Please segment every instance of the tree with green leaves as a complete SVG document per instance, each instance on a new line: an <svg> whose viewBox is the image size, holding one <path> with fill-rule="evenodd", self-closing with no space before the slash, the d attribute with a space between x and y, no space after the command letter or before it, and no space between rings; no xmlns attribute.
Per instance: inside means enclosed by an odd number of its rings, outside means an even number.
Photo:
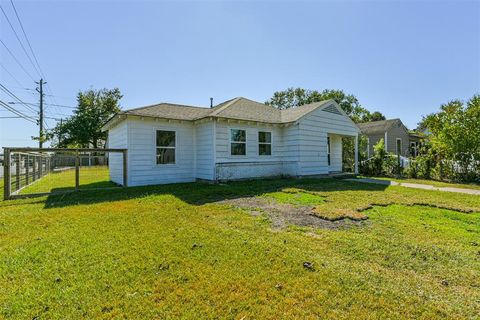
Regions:
<svg viewBox="0 0 480 320"><path fill-rule="evenodd" d="M373 113L362 107L357 98L351 94L347 94L341 90L326 89L322 91L313 90L309 90L301 88L287 88L289 89L275 92L271 98L265 103L279 109L287 109L311 103L332 99L337 102L342 109L356 123L381 120L385 120L385 117L381 113L377 111Z"/></svg>
<svg viewBox="0 0 480 320"><path fill-rule="evenodd" d="M53 141L57 147L89 147L98 148L104 145L107 137L107 133L101 131L101 128L106 121L115 114L120 111L119 102L122 96L118 87L113 89L108 89L80 91L77 97L78 106L71 117L62 122L57 124L53 129L48 132L48 138Z"/></svg>
<svg viewBox="0 0 480 320"><path fill-rule="evenodd" d="M376 111L372 113L371 113L369 118L368 121L377 121L386 120L386 118L381 112L377 111Z"/></svg>
<svg viewBox="0 0 480 320"><path fill-rule="evenodd" d="M459 168L454 170L461 180L465 180L480 179L480 95L474 95L470 100L465 103L459 100L455 100L441 106L438 113L431 114L423 118L421 124L428 129L431 134L429 137L429 143L441 164L443 159L451 162L449 163Z"/></svg>

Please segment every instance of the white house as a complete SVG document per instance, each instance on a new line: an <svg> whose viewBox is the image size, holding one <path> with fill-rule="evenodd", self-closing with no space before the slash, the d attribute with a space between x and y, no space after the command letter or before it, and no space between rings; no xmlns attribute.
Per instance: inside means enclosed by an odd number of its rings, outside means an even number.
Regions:
<svg viewBox="0 0 480 320"><path fill-rule="evenodd" d="M262 103L239 97L222 103L212 108L196 107L165 103L138 108L118 113L104 125L103 130L108 130L108 138L109 148L128 148L128 186L134 186L205 180L211 181L285 175L294 176L326 175L342 171L342 137L354 137L357 149L359 129L355 124L333 100L322 101L285 110L280 110ZM109 163L111 180L122 185L122 170L121 155L112 154ZM358 168L356 156L354 168Z"/></svg>

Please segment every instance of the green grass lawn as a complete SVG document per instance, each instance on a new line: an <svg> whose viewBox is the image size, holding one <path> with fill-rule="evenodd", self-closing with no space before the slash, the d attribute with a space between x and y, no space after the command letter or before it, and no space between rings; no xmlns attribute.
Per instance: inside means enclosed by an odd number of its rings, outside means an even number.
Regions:
<svg viewBox="0 0 480 320"><path fill-rule="evenodd" d="M44 176L40 179L32 183L20 191L20 194L26 194L39 193L63 191L74 190L75 188L75 170L73 168L64 171L52 172ZM79 189L86 189L112 187L117 186L112 182L110 180L108 167L104 166L97 166L95 167L80 167L79 176Z"/></svg>
<svg viewBox="0 0 480 320"><path fill-rule="evenodd" d="M329 179L279 179L211 185L197 183L82 192L71 194L0 202L0 317L24 319L129 318L186 318L269 319L290 318L425 318L477 318L480 311L480 200L478 196L366 184ZM282 230L273 230L266 215L254 217L246 211L215 202L240 197L266 197L282 203L314 206L318 216L336 219L366 214L368 221L338 229L317 229L293 226ZM313 268L304 268L304 262L313 262Z"/></svg>
<svg viewBox="0 0 480 320"><path fill-rule="evenodd" d="M304 192L303 190L293 189L285 189L281 191L262 194L264 195L262 196L268 199L273 199L280 203L284 203L296 205L303 205L308 206L312 205L312 206L320 204L324 202L324 198L316 193Z"/></svg>
<svg viewBox="0 0 480 320"><path fill-rule="evenodd" d="M366 177L364 178L369 178L383 180L389 180L398 182L402 183L413 183L431 185L437 187L444 187L463 188L467 189L480 190L480 186L479 184L469 183L471 184L465 183L453 183L437 181L433 180L419 179L404 178L398 179L400 178L378 177Z"/></svg>

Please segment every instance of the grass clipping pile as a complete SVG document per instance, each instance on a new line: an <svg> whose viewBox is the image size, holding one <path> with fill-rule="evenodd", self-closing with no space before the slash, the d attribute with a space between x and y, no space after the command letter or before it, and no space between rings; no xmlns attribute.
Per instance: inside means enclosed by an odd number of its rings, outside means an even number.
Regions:
<svg viewBox="0 0 480 320"><path fill-rule="evenodd" d="M360 225L369 217L363 212L376 206L387 206L396 204L410 206L425 206L451 210L465 213L476 212L480 210L467 204L455 203L447 200L443 201L438 195L414 194L408 190L385 190L380 193L354 190L348 191L313 191L309 186L304 189L300 187L292 188L285 188L280 191L267 193L257 196L244 197L222 201L222 203L232 205L239 208L248 210L254 215L266 214L271 219L274 228L283 228L288 225L307 226L333 229L347 227L354 225Z"/></svg>

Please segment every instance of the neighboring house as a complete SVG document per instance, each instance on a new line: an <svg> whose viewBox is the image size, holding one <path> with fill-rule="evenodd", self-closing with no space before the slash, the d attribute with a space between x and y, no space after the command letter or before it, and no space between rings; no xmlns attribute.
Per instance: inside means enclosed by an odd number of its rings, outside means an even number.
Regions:
<svg viewBox="0 0 480 320"><path fill-rule="evenodd" d="M410 133L408 129L403 124L400 119L389 119L391 120L386 120L363 123L358 124L362 134L367 137L367 156L369 157L373 156L374 151L373 147L380 139L384 139L386 151L395 154L399 154L402 156L417 156L421 138L419 135Z"/></svg>
<svg viewBox="0 0 480 320"><path fill-rule="evenodd" d="M298 176L325 175L342 171L342 137L352 137L358 142L359 129L355 124L333 100L323 101L285 110L280 110L264 104L240 97L222 103L212 108L195 107L166 103L162 103L121 112L112 117L103 127L104 131L108 130L109 148L128 148L128 186L159 184L203 180L213 181L271 176ZM111 154L109 163L111 179L115 182L122 184L122 170L121 155Z"/></svg>

